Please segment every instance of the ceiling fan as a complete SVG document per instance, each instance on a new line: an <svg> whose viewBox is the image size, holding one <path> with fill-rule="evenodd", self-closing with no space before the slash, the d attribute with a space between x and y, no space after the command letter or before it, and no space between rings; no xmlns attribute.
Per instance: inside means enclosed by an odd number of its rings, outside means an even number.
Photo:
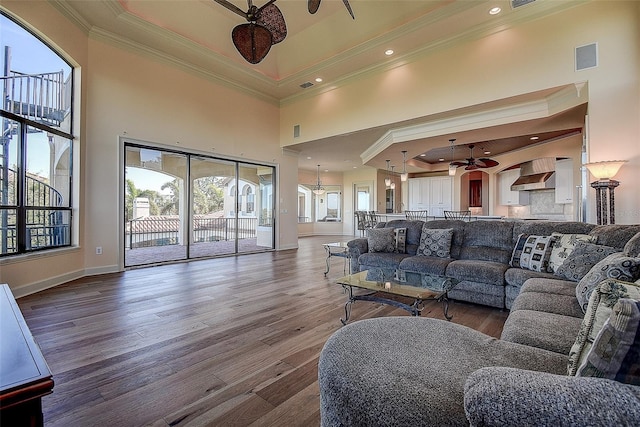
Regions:
<svg viewBox="0 0 640 427"><path fill-rule="evenodd" d="M308 0L308 10L311 14L315 14L319 8L321 1L322 0ZM351 7L348 1L349 0L343 0L343 2L349 13L352 18L355 19L355 17Z"/></svg>
<svg viewBox="0 0 640 427"><path fill-rule="evenodd" d="M245 18L249 22L236 26L232 31L232 40L234 45L244 59L253 64L259 63L268 53L272 45L281 42L286 38L287 32L286 24L283 15L278 7L274 4L276 0L270 0L262 6L258 7L253 4L252 0L248 0L248 10L245 12L233 4L226 0L213 0L231 11Z"/></svg>
<svg viewBox="0 0 640 427"><path fill-rule="evenodd" d="M470 157L464 162L456 161L452 161L449 165L457 167L465 166L465 170L473 170L481 168L488 168L493 167L499 165L499 162L489 158L483 158L475 159L473 156L473 152L474 144L469 144L470 153Z"/></svg>

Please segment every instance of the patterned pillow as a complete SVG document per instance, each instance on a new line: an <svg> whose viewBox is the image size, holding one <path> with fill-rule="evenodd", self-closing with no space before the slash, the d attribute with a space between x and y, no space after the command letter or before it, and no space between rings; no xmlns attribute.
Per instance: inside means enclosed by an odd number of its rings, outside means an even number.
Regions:
<svg viewBox="0 0 640 427"><path fill-rule="evenodd" d="M392 228L375 228L367 230L368 244L368 248L369 252L381 252L390 253L395 252L395 230Z"/></svg>
<svg viewBox="0 0 640 427"><path fill-rule="evenodd" d="M611 314L596 337L594 342L584 361L577 370L576 376L583 376L605 378L614 380L629 384L640 385L640 302L629 299L621 298L614 306Z"/></svg>
<svg viewBox="0 0 640 427"><path fill-rule="evenodd" d="M573 251L577 242L580 241L592 243L596 243L597 237L584 234L563 234L555 232L551 234L556 238L553 243L549 261L548 272L555 273L567 258Z"/></svg>
<svg viewBox="0 0 640 427"><path fill-rule="evenodd" d="M530 235L526 240L522 248L522 251L519 262L521 268L541 272L546 272L552 245L555 238L548 236L542 236Z"/></svg>
<svg viewBox="0 0 640 427"><path fill-rule="evenodd" d="M640 257L640 232L637 232L625 245L623 251L626 256Z"/></svg>
<svg viewBox="0 0 640 427"><path fill-rule="evenodd" d="M428 229L426 222L422 229L419 248L416 255L433 256L431 257L450 258L450 250L453 233L453 229Z"/></svg>
<svg viewBox="0 0 640 427"><path fill-rule="evenodd" d="M400 253L406 253L406 235L407 229L405 228L396 228L394 229L395 241L395 252Z"/></svg>
<svg viewBox="0 0 640 427"><path fill-rule="evenodd" d="M578 367L582 365L597 335L610 315L613 307L620 298L629 298L638 301L640 300L640 285L618 281L614 279L607 279L598 285L591 295L586 313L584 317L578 334L569 354L568 375L575 375Z"/></svg>
<svg viewBox="0 0 640 427"><path fill-rule="evenodd" d="M523 234L519 234L518 239L514 247L510 261L510 266L516 268L521 268L521 259L524 246L527 240L530 235L522 233Z"/></svg>
<svg viewBox="0 0 640 427"><path fill-rule="evenodd" d="M589 272L594 265L609 255L619 251L613 247L578 241L574 250L554 274L564 279L578 282Z"/></svg>
<svg viewBox="0 0 640 427"><path fill-rule="evenodd" d="M632 282L640 278L640 258L626 257L621 251L608 256L593 266L589 272L580 280L576 290L576 297L583 310L586 311L589 299L591 293L599 283L608 278L616 279L621 281Z"/></svg>

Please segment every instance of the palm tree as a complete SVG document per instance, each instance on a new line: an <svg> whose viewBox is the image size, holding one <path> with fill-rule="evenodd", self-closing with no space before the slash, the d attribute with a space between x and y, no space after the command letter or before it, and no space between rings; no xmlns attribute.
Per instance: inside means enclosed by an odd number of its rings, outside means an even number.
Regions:
<svg viewBox="0 0 640 427"><path fill-rule="evenodd" d="M150 215L158 215L160 211L158 206L159 202L162 203L162 198L155 190L144 190L138 189L133 181L127 178L125 192L126 190L126 208L127 220L133 219L133 206L135 198L146 198L149 200L150 208Z"/></svg>

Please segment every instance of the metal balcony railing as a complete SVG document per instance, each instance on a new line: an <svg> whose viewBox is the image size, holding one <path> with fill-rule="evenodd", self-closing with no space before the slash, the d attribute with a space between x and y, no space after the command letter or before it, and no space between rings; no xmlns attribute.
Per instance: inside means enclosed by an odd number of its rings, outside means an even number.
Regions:
<svg viewBox="0 0 640 427"><path fill-rule="evenodd" d="M27 74L15 71L9 71L9 75L0 77L4 90L5 99L3 109L34 121L56 127L60 126L70 106L69 80L65 82L63 71L37 74Z"/></svg>

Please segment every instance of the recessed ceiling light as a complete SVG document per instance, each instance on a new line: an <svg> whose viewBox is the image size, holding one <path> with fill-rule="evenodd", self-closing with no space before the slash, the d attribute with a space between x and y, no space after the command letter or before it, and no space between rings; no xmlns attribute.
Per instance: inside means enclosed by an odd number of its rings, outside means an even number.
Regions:
<svg viewBox="0 0 640 427"><path fill-rule="evenodd" d="M486 155L488 155L492 153L488 150L485 150L484 153Z"/></svg>
<svg viewBox="0 0 640 427"><path fill-rule="evenodd" d="M539 139L539 137L537 136L533 136L529 138L531 139L530 140L534 141Z"/></svg>
<svg viewBox="0 0 640 427"><path fill-rule="evenodd" d="M426 157L426 154L422 153L421 155L420 153L420 157Z"/></svg>
<svg viewBox="0 0 640 427"><path fill-rule="evenodd" d="M313 158L311 156L307 156L307 160L311 160Z"/></svg>
<svg viewBox="0 0 640 427"><path fill-rule="evenodd" d="M390 56L394 54L394 50L390 49L388 49L385 51L385 55Z"/></svg>
<svg viewBox="0 0 640 427"><path fill-rule="evenodd" d="M318 78L315 78L315 81L318 83L322 82L324 80L320 77L316 77Z"/></svg>
<svg viewBox="0 0 640 427"><path fill-rule="evenodd" d="M489 12L490 15L495 15L501 12L501 8L499 7L494 7L490 9Z"/></svg>
<svg viewBox="0 0 640 427"><path fill-rule="evenodd" d="M439 158L439 162L440 160L441 162L445 160L444 158Z"/></svg>

